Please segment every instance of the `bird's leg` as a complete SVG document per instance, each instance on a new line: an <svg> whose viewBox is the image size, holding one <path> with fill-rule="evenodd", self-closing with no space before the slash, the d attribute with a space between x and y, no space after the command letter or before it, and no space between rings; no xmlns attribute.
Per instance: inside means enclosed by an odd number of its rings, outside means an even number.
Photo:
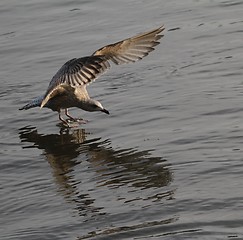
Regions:
<svg viewBox="0 0 243 240"><path fill-rule="evenodd" d="M59 120L63 122L65 126L66 124L69 128L70 127L68 123L65 119L63 119L61 115L61 111L57 112L59 113Z"/></svg>
<svg viewBox="0 0 243 240"><path fill-rule="evenodd" d="M70 119L74 121L76 121L76 119L72 117L69 113L67 107L65 110L65 115Z"/></svg>
<svg viewBox="0 0 243 240"><path fill-rule="evenodd" d="M87 123L87 121L81 118L73 118L69 113L67 107L65 110L65 114L69 119L67 120L72 120L72 121L80 123Z"/></svg>

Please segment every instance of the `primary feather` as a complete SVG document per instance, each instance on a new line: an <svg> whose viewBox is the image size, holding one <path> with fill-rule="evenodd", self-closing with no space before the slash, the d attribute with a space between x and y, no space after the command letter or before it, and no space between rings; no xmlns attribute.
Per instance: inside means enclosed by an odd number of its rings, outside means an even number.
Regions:
<svg viewBox="0 0 243 240"><path fill-rule="evenodd" d="M141 59L146 56L152 51L153 51L155 46L159 44L159 39L164 35L159 35L164 29L163 25L161 27L151 31L137 35L131 38L126 39L113 44L108 45L94 52L93 55L98 56L105 56L105 59L110 60L114 63L118 65L119 64L134 62Z"/></svg>

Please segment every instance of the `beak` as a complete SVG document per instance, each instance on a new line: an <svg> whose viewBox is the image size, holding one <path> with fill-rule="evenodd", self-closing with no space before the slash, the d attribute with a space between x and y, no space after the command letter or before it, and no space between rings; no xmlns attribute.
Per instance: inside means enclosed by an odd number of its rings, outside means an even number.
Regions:
<svg viewBox="0 0 243 240"><path fill-rule="evenodd" d="M101 111L109 115L110 114L108 110L104 109L101 110Z"/></svg>

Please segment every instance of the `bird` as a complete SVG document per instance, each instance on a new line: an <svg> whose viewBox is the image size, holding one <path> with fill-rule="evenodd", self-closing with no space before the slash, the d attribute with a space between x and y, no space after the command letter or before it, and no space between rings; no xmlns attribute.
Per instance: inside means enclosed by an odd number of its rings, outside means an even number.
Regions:
<svg viewBox="0 0 243 240"><path fill-rule="evenodd" d="M25 110L37 107L43 108L44 107L58 112L59 119L65 126L70 127L70 121L78 122L84 120L81 118L74 118L69 114L68 109L72 107L76 107L89 112L100 111L106 114L110 114L108 110L104 108L100 102L89 97L87 86L108 70L111 66L112 63L117 65L135 62L142 59L155 49L158 44L160 44L160 40L163 36L164 25L150 31L145 32L112 44L107 45L97 50L89 56L78 58L74 58L66 62L57 72L52 78L46 91L43 95L37 97L19 109L20 110ZM63 119L63 111L67 118L68 119Z"/></svg>

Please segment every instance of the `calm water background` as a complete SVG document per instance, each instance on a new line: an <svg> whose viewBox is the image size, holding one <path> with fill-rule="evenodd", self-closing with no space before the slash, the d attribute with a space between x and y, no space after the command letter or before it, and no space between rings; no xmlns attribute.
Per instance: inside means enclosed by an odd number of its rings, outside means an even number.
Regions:
<svg viewBox="0 0 243 240"><path fill-rule="evenodd" d="M0 184L0 239L38 239L42 240L51 239L213 239L243 239L243 78L243 14L243 1L239 0L156 0L152 1L132 0L119 1L107 0L100 1L28 0L1 0L0 5L0 79L1 83L0 98L1 119ZM64 62L72 58L84 56L105 45L157 27L163 23L167 27L162 42L150 56L135 64L115 67L89 87L90 95L100 101L111 112L110 116L100 113L89 113L74 109L71 114L90 120L88 124L69 130L59 127L57 114L46 109L40 110L18 111L19 107L44 92L51 78Z"/></svg>

